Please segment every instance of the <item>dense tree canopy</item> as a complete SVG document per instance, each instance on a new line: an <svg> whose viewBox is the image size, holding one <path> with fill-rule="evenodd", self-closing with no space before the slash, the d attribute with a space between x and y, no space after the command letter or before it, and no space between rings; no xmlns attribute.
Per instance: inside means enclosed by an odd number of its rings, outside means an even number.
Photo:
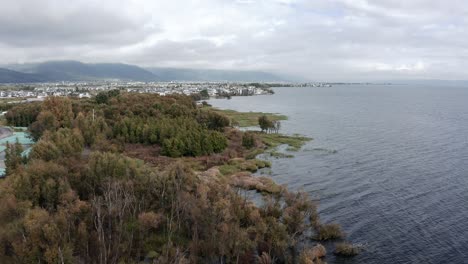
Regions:
<svg viewBox="0 0 468 264"><path fill-rule="evenodd" d="M14 107L7 112L6 117L8 124L18 127L26 127L33 123L36 119L41 110L41 106L40 103L34 102L36 103L31 103L18 105Z"/></svg>

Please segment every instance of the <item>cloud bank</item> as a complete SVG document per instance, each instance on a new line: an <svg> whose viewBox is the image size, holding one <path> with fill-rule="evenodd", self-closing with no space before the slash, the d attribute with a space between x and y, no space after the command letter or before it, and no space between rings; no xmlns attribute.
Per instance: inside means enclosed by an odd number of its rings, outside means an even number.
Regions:
<svg viewBox="0 0 468 264"><path fill-rule="evenodd" d="M72 1L50 0L17 0L4 2L0 11L0 64L44 61L49 60L79 60L87 62L121 62L147 66L185 67L248 70L262 70L296 75L310 80L339 81L410 79L468 79L467 67L468 45L468 5L462 0L443 1L437 0L381 0L377 1L355 0L155 0L80 0Z"/></svg>

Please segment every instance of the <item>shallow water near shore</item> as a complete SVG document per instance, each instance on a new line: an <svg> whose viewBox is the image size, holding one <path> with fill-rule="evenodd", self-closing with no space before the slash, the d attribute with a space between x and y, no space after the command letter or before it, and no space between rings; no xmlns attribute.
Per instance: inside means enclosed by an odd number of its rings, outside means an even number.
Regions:
<svg viewBox="0 0 468 264"><path fill-rule="evenodd" d="M365 245L366 250L360 255L351 259L336 258L330 255L325 260L329 263L467 263L468 253L468 87L449 86L369 85L341 85L332 87L275 88L275 95L268 96L234 97L230 100L222 99L213 99L208 102L216 107L241 111L257 111L278 113L287 115L289 119L282 122L281 133L292 134L296 133L315 138L290 158L273 159L271 174L276 183L286 184L293 189L302 189L319 201L319 209L323 222L336 222L341 224L350 241Z"/></svg>

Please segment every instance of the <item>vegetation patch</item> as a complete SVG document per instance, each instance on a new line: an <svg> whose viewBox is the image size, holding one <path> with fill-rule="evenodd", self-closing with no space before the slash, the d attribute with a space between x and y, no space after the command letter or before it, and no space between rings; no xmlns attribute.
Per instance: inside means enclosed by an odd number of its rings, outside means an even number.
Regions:
<svg viewBox="0 0 468 264"><path fill-rule="evenodd" d="M269 167L271 167L271 163L267 161L256 159L247 160L242 158L236 158L229 160L226 164L219 166L219 170L222 175L227 176L240 172L244 172L246 171L251 172L255 172L262 168Z"/></svg>
<svg viewBox="0 0 468 264"><path fill-rule="evenodd" d="M225 110L216 108L208 107L204 107L201 109L207 109L224 115L231 119L232 125L242 127L251 127L258 126L258 122L259 118L263 116L267 116L269 120L276 121L287 120L287 116L272 113L252 112L240 112L233 110Z"/></svg>
<svg viewBox="0 0 468 264"><path fill-rule="evenodd" d="M332 223L330 224L322 224L316 227L316 235L315 239L318 240L327 240L340 239L344 237L344 233L342 232L340 224Z"/></svg>
<svg viewBox="0 0 468 264"><path fill-rule="evenodd" d="M302 251L299 257L299 262L300 264L319 263L326 263L321 260L321 259L326 256L326 250L324 246L320 244L318 244L313 247L309 249L306 249Z"/></svg>
<svg viewBox="0 0 468 264"><path fill-rule="evenodd" d="M288 154L276 151L272 151L270 152L269 153L270 157L279 158L292 158L295 156L291 154Z"/></svg>
<svg viewBox="0 0 468 264"><path fill-rule="evenodd" d="M251 173L245 172L242 172L235 174L230 177L231 183L233 186L248 190L255 190L262 193L271 194L277 194L281 193L284 189L284 187L277 184L270 178L266 177L256 177L251 175Z"/></svg>
<svg viewBox="0 0 468 264"><path fill-rule="evenodd" d="M291 136L280 134L276 134L258 133L259 136L264 144L270 149L275 148L281 145L288 145L287 151L297 151L309 141L313 139L307 137L301 136L296 134Z"/></svg>
<svg viewBox="0 0 468 264"><path fill-rule="evenodd" d="M337 150L322 148L313 148L311 149L306 149L303 151L310 151L317 152L325 154L335 154L339 152Z"/></svg>
<svg viewBox="0 0 468 264"><path fill-rule="evenodd" d="M358 255L361 251L361 247L357 245L351 244L353 243L343 242L339 242L341 243L337 243L335 246L334 254L340 256L350 257Z"/></svg>
<svg viewBox="0 0 468 264"><path fill-rule="evenodd" d="M246 152L245 158L248 159L255 159L256 157L257 156L265 152L263 151L265 150L258 148L252 150L247 153Z"/></svg>

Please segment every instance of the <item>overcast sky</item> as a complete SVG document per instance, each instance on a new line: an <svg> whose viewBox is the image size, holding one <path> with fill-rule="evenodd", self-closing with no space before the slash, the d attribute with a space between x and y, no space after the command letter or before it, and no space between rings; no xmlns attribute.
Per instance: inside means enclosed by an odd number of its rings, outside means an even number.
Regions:
<svg viewBox="0 0 468 264"><path fill-rule="evenodd" d="M162 66L230 69L253 69L293 74L313 80L367 80L436 78L441 79L468 79L468 5L465 0L249 0L77 0L70 1L56 0L2 0L0 11L0 64L44 61L49 60L80 60L86 62L120 62L148 66Z"/></svg>

